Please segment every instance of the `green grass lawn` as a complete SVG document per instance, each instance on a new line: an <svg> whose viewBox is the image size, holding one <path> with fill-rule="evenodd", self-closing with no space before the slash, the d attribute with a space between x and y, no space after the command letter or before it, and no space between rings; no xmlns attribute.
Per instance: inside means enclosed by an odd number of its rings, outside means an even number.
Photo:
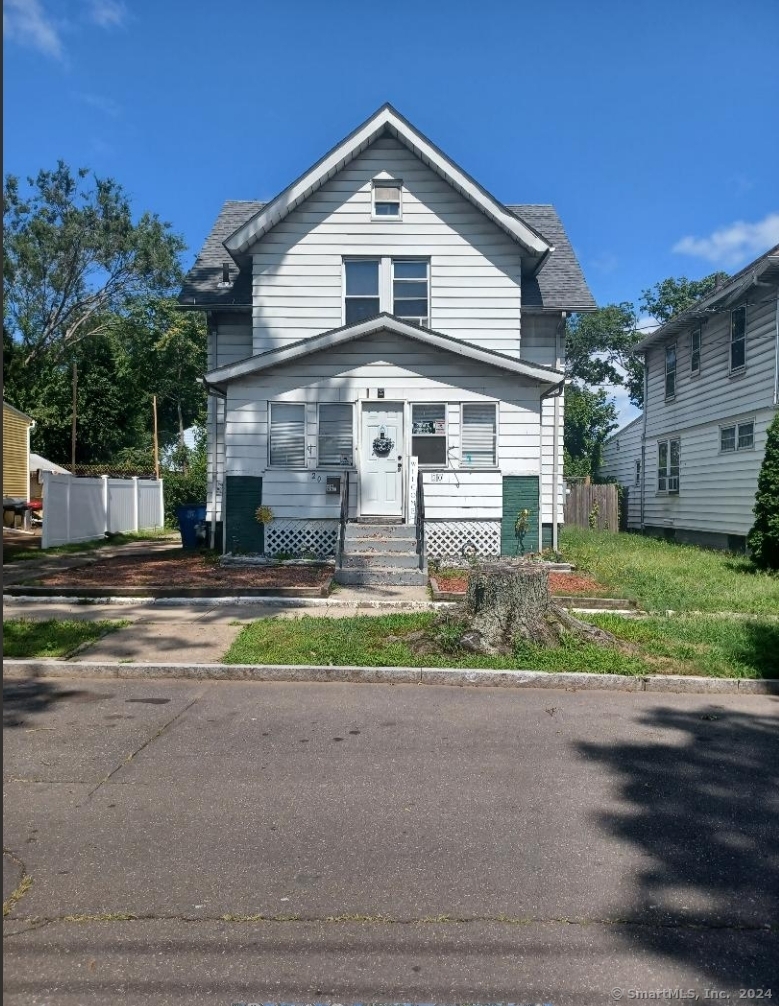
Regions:
<svg viewBox="0 0 779 1006"><path fill-rule="evenodd" d="M114 621L47 620L41 621L22 619L14 619L3 622L3 656L7 658L41 658L66 656L83 643L95 641L105 635L129 624L126 620Z"/></svg>
<svg viewBox="0 0 779 1006"><path fill-rule="evenodd" d="M609 587L612 595L632 599L649 612L679 611L729 611L760 615L779 615L779 576L758 571L748 559L742 556L663 541L635 534L586 531L578 528L566 528L561 535L561 551L565 559L576 565L577 571L590 574L601 583Z"/></svg>
<svg viewBox="0 0 779 1006"><path fill-rule="evenodd" d="M41 560L51 557L91 551L108 547L116 547L133 542L158 540L170 537L172 542L179 538L179 534L169 528L145 530L144 531L112 534L108 537L80 543L72 543L54 547L43 550L38 547L34 548L9 544L4 544L3 551L3 564L29 560Z"/></svg>
<svg viewBox="0 0 779 1006"><path fill-rule="evenodd" d="M517 647L512 658L476 656L444 642L439 652L419 657L404 641L387 641L387 636L398 636L430 626L436 616L428 613L334 619L307 617L295 620L258 620L244 627L224 658L226 663L458 667L638 674L689 674L725 677L779 677L779 624L760 619L738 620L697 616L648 618L639 621L608 614L589 616L587 620L604 628L631 646L628 652L573 640L556 650L524 645Z"/></svg>

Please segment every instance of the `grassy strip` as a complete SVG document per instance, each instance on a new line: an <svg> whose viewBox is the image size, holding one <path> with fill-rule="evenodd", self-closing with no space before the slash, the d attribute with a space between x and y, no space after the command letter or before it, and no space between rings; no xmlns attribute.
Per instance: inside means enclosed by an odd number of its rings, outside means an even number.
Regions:
<svg viewBox="0 0 779 1006"><path fill-rule="evenodd" d="M630 646L621 651L571 639L556 650L520 644L511 657L477 656L456 647L457 632L447 628L441 635L439 652L418 655L402 640L386 639L429 627L437 616L427 613L335 619L309 617L293 620L262 619L246 625L224 657L225 663L301 664L320 665L464 667L499 669L526 669L631 674L689 674L722 677L779 677L779 625L758 619L737 621L700 616L657 618L635 621L608 614L589 615L587 620L606 629Z"/></svg>
<svg viewBox="0 0 779 1006"><path fill-rule="evenodd" d="M128 620L114 621L46 620L42 621L22 619L6 620L3 625L3 656L7 658L42 658L66 656L84 644L94 642L98 639L129 624Z"/></svg>
<svg viewBox="0 0 779 1006"><path fill-rule="evenodd" d="M590 573L595 579L609 587L613 595L635 599L646 611L732 611L750 614L775 614L779 609L779 576L761 572L745 557L645 537L637 534L593 532L577 528L566 528L561 535L561 547L565 559L575 564L579 572Z"/></svg>
<svg viewBox="0 0 779 1006"><path fill-rule="evenodd" d="M88 552L104 548L115 547L139 541L153 541L168 538L172 540L178 539L178 534L169 528L162 528L137 532L119 533L113 534L108 537L85 542L67 544L46 549L21 547L10 544L4 544L3 551L3 564L29 560L44 560L50 557Z"/></svg>

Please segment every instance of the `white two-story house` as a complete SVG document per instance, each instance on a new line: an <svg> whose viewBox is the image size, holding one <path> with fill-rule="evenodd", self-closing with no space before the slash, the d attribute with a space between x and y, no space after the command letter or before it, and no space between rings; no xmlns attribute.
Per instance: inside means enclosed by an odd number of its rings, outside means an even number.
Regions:
<svg viewBox="0 0 779 1006"><path fill-rule="evenodd" d="M562 515L563 336L566 313L594 309L594 302L555 210L549 205L503 205L390 106L384 106L270 202L226 202L181 291L181 307L207 312L209 347L209 519L226 552L333 554L343 514L351 522L414 525L424 509L424 544L427 555L516 553L516 513L528 509L525 549L533 552L550 543ZM258 505L269 507L274 519L262 528L254 517Z"/></svg>
<svg viewBox="0 0 779 1006"><path fill-rule="evenodd" d="M638 344L645 358L645 407L642 415L605 442L600 475L618 480L627 490L627 527L685 542L741 551L754 520L753 511L758 477L765 450L766 433L779 402L779 249L777 245L687 310L677 315Z"/></svg>

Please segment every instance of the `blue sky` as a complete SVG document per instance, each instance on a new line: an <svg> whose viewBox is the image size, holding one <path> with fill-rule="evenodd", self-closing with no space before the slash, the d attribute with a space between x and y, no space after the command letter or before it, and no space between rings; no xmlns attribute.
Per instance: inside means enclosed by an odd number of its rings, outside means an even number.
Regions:
<svg viewBox="0 0 779 1006"><path fill-rule="evenodd" d="M779 241L779 0L481 0L395 0L371 5L350 0L218 3L213 0L4 0L4 171L24 176L55 165L57 158L117 178L127 189L137 210L154 210L186 237L190 264L225 198L269 199L387 99L503 202L553 202L559 209L598 303L637 299L643 289L668 276L700 277L720 267L732 272Z"/></svg>

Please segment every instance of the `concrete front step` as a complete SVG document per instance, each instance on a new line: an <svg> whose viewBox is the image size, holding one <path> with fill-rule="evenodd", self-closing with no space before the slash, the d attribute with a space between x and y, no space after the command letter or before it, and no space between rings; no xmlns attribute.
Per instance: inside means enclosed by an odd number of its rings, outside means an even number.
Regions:
<svg viewBox="0 0 779 1006"><path fill-rule="evenodd" d="M415 552L406 551L402 552L361 551L357 552L346 551L343 556L343 567L353 569L357 568L370 569L375 567L412 568L419 568L419 555Z"/></svg>
<svg viewBox="0 0 779 1006"><path fill-rule="evenodd" d="M383 537L347 537L345 543L345 550L357 553L371 553L384 554L396 552L411 552L416 550L416 539L408 537L389 538Z"/></svg>
<svg viewBox="0 0 779 1006"><path fill-rule="evenodd" d="M346 585L382 585L386 586L419 585L423 586L427 584L427 574L419 569L405 569L394 567L376 567L369 569L355 569L345 568L337 569L334 576L335 583Z"/></svg>
<svg viewBox="0 0 779 1006"><path fill-rule="evenodd" d="M348 523L346 527L346 540L351 541L373 540L378 541L391 540L416 541L416 529L414 525L392 524L384 524Z"/></svg>

